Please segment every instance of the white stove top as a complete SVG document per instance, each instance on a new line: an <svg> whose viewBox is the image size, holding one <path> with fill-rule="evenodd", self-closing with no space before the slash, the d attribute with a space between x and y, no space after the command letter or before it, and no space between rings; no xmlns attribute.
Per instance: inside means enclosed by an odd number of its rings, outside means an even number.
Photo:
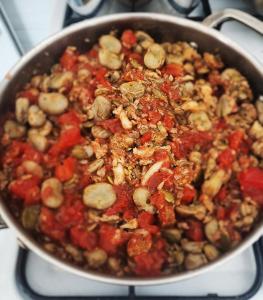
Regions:
<svg viewBox="0 0 263 300"><path fill-rule="evenodd" d="M140 287L136 288L136 295L204 295L210 293L216 293L221 296L234 295L241 294L249 289L254 280L256 267L252 247L246 251L221 267L193 279L178 283L160 286L148 287ZM65 9L65 0L47 0L43 1L25 0L21 1L17 0L1 0L20 40L25 49L28 50L41 40L61 28ZM109 296L114 295L128 295L128 288L126 287L103 284L83 279L54 268L32 253L30 253L26 272L30 285L40 293L51 295L84 295L97 295L99 290L101 295ZM0 285L1 299L16 300L22 299L15 284L14 272L18 248L14 233L10 230L4 230L0 232ZM263 64L263 37L246 27L235 22L228 22L222 27L222 32L235 40ZM213 7L217 10L227 7L245 7L248 1L233 1L222 0L220 1L210 0ZM13 64L19 57L16 53L10 50L4 53L5 57ZM263 300L263 285L259 292L251 299L256 300ZM0 44L2 44L3 31L0 23ZM4 68L5 73L9 67L10 63ZM0 58L3 53L0 46ZM2 76L0 68L0 78Z"/></svg>

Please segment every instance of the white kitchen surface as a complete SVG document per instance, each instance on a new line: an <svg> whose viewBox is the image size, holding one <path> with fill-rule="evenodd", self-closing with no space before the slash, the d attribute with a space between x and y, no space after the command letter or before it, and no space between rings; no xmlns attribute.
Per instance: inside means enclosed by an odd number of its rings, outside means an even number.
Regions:
<svg viewBox="0 0 263 300"><path fill-rule="evenodd" d="M245 252L223 266L192 280L188 280L174 285L159 286L147 288L141 287L136 290L139 295L172 295L174 290L177 294L192 295L200 295L217 292L221 295L233 295L244 292L252 283L255 275L255 264L252 252L252 247ZM61 29L63 18L65 11L65 0L0 0L4 6L17 35L26 51L30 49L40 41L51 34ZM101 294L108 295L124 295L128 292L126 287L113 286L97 283L76 277L70 274L65 273L51 266L40 259L34 254L30 254L28 266L26 272L29 276L30 282L40 292L52 294L60 294L73 295L76 293L79 295L96 295L96 291L101 291ZM14 233L8 229L0 232L0 300L18 300L22 299L17 290L14 275L16 258L18 247ZM246 27L240 25L235 22L229 22L223 26L223 32L237 41L248 51L263 63L263 38ZM3 26L0 19L0 56L2 69L5 73L11 65L17 60L18 55L12 45L12 41L8 41L9 37L4 34ZM263 300L263 286L260 291L252 300ZM230 3L244 2L245 1L233 0ZM218 4L227 1L212 1ZM0 79L2 75L0 66ZM41 280L37 279L43 274ZM217 287L221 284L220 291Z"/></svg>
<svg viewBox="0 0 263 300"><path fill-rule="evenodd" d="M24 47L25 51L27 51L42 40L48 36L58 31L62 28L63 21L65 13L66 4L66 0L1 0L2 3L9 17L11 23L17 35L21 42Z"/></svg>
<svg viewBox="0 0 263 300"><path fill-rule="evenodd" d="M22 45L25 52L26 52L45 38L60 30L61 30L64 18L66 5L66 0L0 0L3 7L14 30L17 37ZM19 58L19 54L16 49L12 40L8 34L2 19L0 17L0 56L1 60L0 69L0 81L6 73L14 64Z"/></svg>
<svg viewBox="0 0 263 300"><path fill-rule="evenodd" d="M4 77L7 71L20 57L21 54L18 49L15 42L10 33L9 24L2 6L0 6L1 11L0 20L0 55L1 59L0 68L0 80Z"/></svg>
<svg viewBox="0 0 263 300"><path fill-rule="evenodd" d="M0 277L0 299L7 300L18 300L22 299L18 293L17 289L16 289L14 276L15 272L15 266L18 249L17 242L14 234L9 229L5 229L0 232Z"/></svg>

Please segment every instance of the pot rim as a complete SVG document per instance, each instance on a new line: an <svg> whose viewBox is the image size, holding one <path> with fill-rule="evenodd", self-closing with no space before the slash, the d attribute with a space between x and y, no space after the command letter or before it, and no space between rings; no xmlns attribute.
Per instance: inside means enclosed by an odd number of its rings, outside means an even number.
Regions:
<svg viewBox="0 0 263 300"><path fill-rule="evenodd" d="M120 278L110 275L98 273L75 266L56 257L46 251L22 229L18 222L15 221L11 213L1 200L0 202L0 213L9 228L13 230L20 241L29 249L50 263L66 271L92 280L96 280L101 282L120 285L130 285L137 286L166 284L188 279L194 276L202 274L226 262L243 251L255 242L262 235L263 229L263 225L259 225L256 229L235 248L223 255L217 260L201 267L195 270L185 271L181 273L166 275L160 277L144 278L128 277ZM68 35L86 27L93 26L114 21L128 19L149 19L155 22L160 22L164 21L173 24L178 24L187 28L194 28L202 34L211 35L224 44L230 45L233 50L243 55L259 72L263 78L263 73L258 62L249 54L229 38L214 29L197 22L169 15L156 13L121 13L106 16L98 17L80 22L70 26L44 40L31 50L24 55L11 69L0 84L0 94L6 89L14 74L18 73L30 59L43 50L58 39Z"/></svg>

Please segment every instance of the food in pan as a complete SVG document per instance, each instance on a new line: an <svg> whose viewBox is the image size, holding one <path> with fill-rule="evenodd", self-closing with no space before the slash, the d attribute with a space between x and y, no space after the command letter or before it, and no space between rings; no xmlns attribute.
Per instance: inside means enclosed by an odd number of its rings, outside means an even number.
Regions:
<svg viewBox="0 0 263 300"><path fill-rule="evenodd" d="M143 31L124 30L119 36L114 32L100 37L98 43L84 53L79 53L75 47L68 47L48 74L35 75L17 95L14 112L6 116L1 137L1 193L10 210L29 233L48 251L64 260L69 261L88 270L95 270L117 276L153 276L175 273L200 267L214 260L240 243L253 228L260 216L263 202L263 102L255 100L248 81L239 71L224 64L219 55L206 52L199 54L197 44L184 42L159 43Z"/></svg>

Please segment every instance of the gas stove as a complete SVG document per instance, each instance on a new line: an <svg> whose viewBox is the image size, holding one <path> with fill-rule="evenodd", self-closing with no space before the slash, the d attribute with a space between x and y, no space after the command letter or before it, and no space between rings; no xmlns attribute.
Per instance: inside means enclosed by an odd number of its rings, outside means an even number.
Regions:
<svg viewBox="0 0 263 300"><path fill-rule="evenodd" d="M188 280L173 284L145 287L133 287L105 284L81 278L58 269L43 260L33 253L18 247L14 234L8 230L0 233L0 246L1 250L0 261L0 284L1 298L10 300L19 299L55 300L101 299L105 300L150 299L203 300L207 299L242 300L250 299L263 300L263 238L244 252L227 263L207 273ZM70 5L66 6L63 25L65 27L85 19L113 13L142 11L143 12L157 12L187 18L199 22L212 12L218 11L227 8L234 8L242 10L251 14L263 21L263 17L252 6L253 1L230 0L200 0L194 1L152 0L139 0L135 1L123 0L91 0L85 2L93 2L89 9L85 11L85 15L80 15L84 12L81 7L76 8L76 3L81 5L82 1L69 1ZM245 26L233 21L229 21L220 28L223 33L237 42L250 53L258 59L259 63L263 63L263 37Z"/></svg>

